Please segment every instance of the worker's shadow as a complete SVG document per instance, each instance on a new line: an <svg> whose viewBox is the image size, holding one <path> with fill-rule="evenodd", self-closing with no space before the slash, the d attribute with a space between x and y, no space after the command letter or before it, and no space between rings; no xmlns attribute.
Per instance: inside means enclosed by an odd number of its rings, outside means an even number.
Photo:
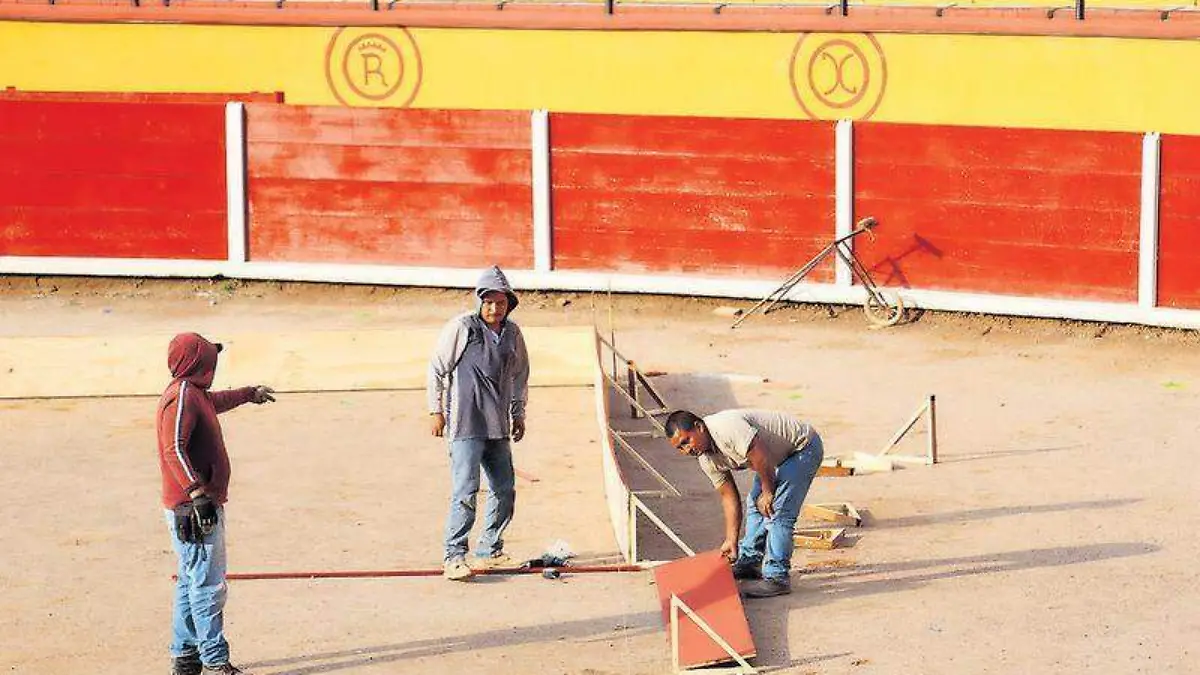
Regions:
<svg viewBox="0 0 1200 675"><path fill-rule="evenodd" d="M659 612L644 612L570 621L559 621L551 624L498 629L443 638L414 640L402 642L248 663L245 667L256 672L268 672L272 675L314 675L403 662L411 660L486 649L497 650L524 644L543 643L563 645L565 641L619 640L629 637L662 631ZM624 626L618 635L613 634L613 625ZM384 672L402 672L397 669Z"/></svg>
<svg viewBox="0 0 1200 675"><path fill-rule="evenodd" d="M993 574L1062 566L1144 555L1159 551L1161 546L1142 542L1114 542L1102 544L1020 550L969 556L841 567L793 575L793 593L788 596L746 602L747 614L752 630L770 625L771 630L757 630L759 658L756 663L769 667L790 666L804 661L793 661L789 646L787 618L793 611L810 612L821 605L877 594L903 592L941 581Z"/></svg>

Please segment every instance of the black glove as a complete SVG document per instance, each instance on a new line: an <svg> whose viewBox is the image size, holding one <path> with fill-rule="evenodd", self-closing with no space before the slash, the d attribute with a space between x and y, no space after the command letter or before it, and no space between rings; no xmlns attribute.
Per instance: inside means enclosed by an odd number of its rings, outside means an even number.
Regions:
<svg viewBox="0 0 1200 675"><path fill-rule="evenodd" d="M206 495L203 494L194 498L191 503L192 508L196 520L195 524L198 530L196 534L202 536L211 534L217 525L218 521L218 516L217 505Z"/></svg>
<svg viewBox="0 0 1200 675"><path fill-rule="evenodd" d="M181 543L195 543L198 539L198 531L195 526L194 517L194 512L191 503L185 503L178 506L173 509L175 534Z"/></svg>

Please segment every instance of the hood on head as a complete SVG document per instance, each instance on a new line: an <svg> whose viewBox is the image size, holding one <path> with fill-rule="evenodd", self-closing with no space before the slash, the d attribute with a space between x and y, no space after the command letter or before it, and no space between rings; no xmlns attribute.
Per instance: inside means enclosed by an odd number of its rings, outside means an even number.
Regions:
<svg viewBox="0 0 1200 675"><path fill-rule="evenodd" d="M173 378L186 380L198 387L207 388L211 385L217 365L217 356L223 347L219 344L214 344L198 334L189 332L178 334L171 340L168 351L168 367Z"/></svg>
<svg viewBox="0 0 1200 675"><path fill-rule="evenodd" d="M482 273L476 286L475 292L477 299L477 305L481 303L484 295L491 291L499 291L505 293L509 301L508 312L511 313L518 305L518 299L502 270L494 265Z"/></svg>

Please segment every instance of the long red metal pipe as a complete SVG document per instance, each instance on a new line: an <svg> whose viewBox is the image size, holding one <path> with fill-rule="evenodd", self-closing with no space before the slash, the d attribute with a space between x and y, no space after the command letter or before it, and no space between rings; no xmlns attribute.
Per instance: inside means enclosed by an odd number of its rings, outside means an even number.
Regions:
<svg viewBox="0 0 1200 675"><path fill-rule="evenodd" d="M231 573L225 577L229 580L269 580L314 579L371 578L441 576L443 571L439 568L425 569L371 570L327 571L274 572ZM540 574L547 569L555 569L564 574L615 573L644 571L648 569L640 565L619 564L618 565L570 566L551 568L501 568L475 571L479 575L507 575Z"/></svg>

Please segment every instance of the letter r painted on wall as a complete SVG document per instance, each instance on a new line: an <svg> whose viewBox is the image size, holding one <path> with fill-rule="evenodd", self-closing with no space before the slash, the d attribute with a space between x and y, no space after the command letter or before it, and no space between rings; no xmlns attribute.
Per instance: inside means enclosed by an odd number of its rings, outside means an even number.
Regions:
<svg viewBox="0 0 1200 675"><path fill-rule="evenodd" d="M410 32L402 28L339 28L332 35L326 48L325 61L325 77L331 92L337 101L346 106L405 107L411 105L419 90L422 78L422 65L417 45Z"/></svg>

